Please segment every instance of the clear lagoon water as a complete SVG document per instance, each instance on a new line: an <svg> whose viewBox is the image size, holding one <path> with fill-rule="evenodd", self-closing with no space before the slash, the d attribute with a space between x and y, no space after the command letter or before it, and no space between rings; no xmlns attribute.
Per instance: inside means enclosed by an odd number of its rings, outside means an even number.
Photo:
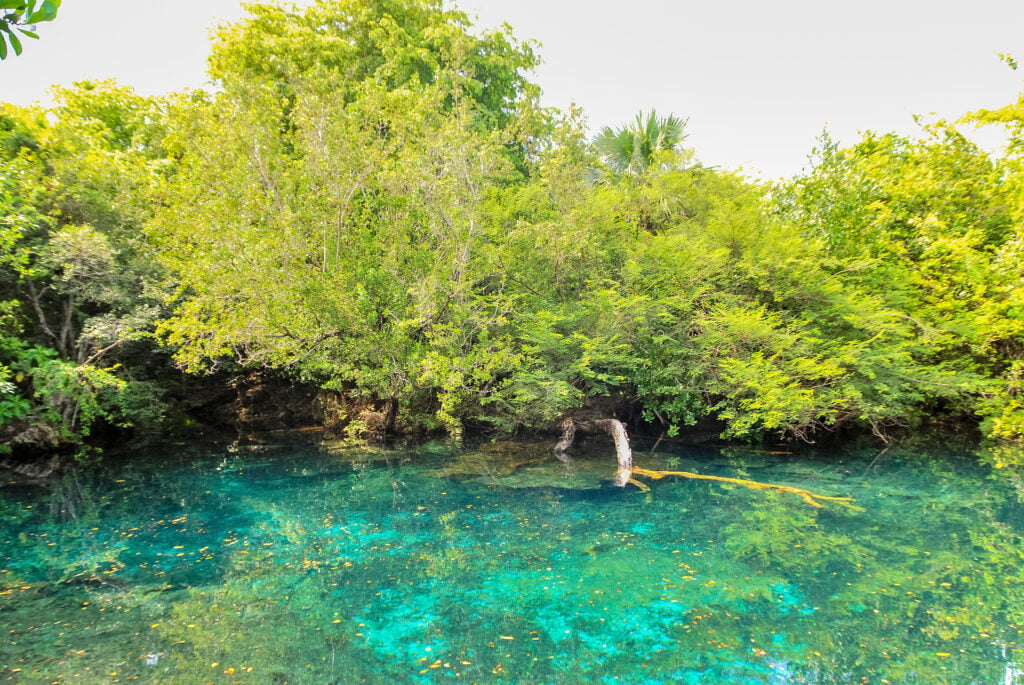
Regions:
<svg viewBox="0 0 1024 685"><path fill-rule="evenodd" d="M470 449L441 443L394 449L347 449L300 445L205 449L181 446L73 472L46 483L12 479L0 489L0 683L292 683L922 683L1024 683L1024 508L1016 469L994 468L974 454L905 449L800 456L736 450L690 449L636 455L638 465L750 479L856 498L859 511L831 504L817 510L794 495L676 477L650 483L650 491L612 486L612 445L594 440L567 467L550 457L550 443L497 443Z"/></svg>

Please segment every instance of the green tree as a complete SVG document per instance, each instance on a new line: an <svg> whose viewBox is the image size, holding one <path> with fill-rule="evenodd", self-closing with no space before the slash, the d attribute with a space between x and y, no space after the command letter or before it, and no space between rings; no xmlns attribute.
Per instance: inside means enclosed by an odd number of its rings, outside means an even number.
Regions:
<svg viewBox="0 0 1024 685"><path fill-rule="evenodd" d="M683 148L685 121L674 116L660 117L653 110L647 114L639 112L634 121L617 129L606 127L594 140L594 148L604 167L592 167L587 170L587 178L596 186L605 186L602 191L614 205L611 209L625 220L649 232L657 232L681 217L682 211L690 211L698 193L692 192L700 186L698 177L703 169L694 161L694 151Z"/></svg>
<svg viewBox="0 0 1024 685"><path fill-rule="evenodd" d="M149 212L146 191L162 164L162 151L157 144L160 115L158 104L111 83L85 83L57 91L58 106L49 111L5 106L0 115L0 202L1 258L9 267L0 278L0 298L6 302L0 332L0 363L8 370L6 392L11 407L0 424L7 440L28 446L63 447L81 445L99 418L116 425L158 416L159 411L146 378L153 358L135 364L131 358L147 346L143 341L160 307L160 293L154 288L159 276L154 262L146 255L140 230Z"/></svg>
<svg viewBox="0 0 1024 685"><path fill-rule="evenodd" d="M999 390L991 395L984 409L986 433L999 440L1019 445L1024 443L1024 332L1024 291L1018 286L1024 276L1024 95L1019 95L1017 101L995 110L982 110L964 116L964 121L981 126L999 126L1005 131L1007 143L1004 153L999 159L996 171L1004 181L1006 210L1010 220L1004 239L996 246L989 246L986 251L991 252L987 292L991 294L984 300L983 321L994 327L987 341L987 351L1002 360ZM1008 55L1001 56L1013 70L1017 70L1017 63Z"/></svg>
<svg viewBox="0 0 1024 685"><path fill-rule="evenodd" d="M521 74L536 62L530 50L502 31L473 36L465 16L433 2L338 2L319 2L299 14L267 6L253 6L253 17L221 32L211 60L211 73L224 85L222 94L183 102L168 146L181 161L162 193L164 208L150 225L149 234L182 287L174 315L161 322L161 332L176 349L179 362L193 371L227 365L286 369L333 389L422 405L425 415L455 426L467 387L497 376L514 356L504 346L501 328L511 305L489 274L478 272L480 247L487 241L481 221L488 186L521 182L532 142L545 119L533 102L537 92Z"/></svg>
<svg viewBox="0 0 1024 685"><path fill-rule="evenodd" d="M609 126L604 127L595 138L594 143L602 159L615 174L641 175L656 161L659 151L675 151L685 138L684 132L686 121L673 115L666 117L658 117L656 111L652 109L649 113L638 112L634 121L615 129Z"/></svg>
<svg viewBox="0 0 1024 685"><path fill-rule="evenodd" d="M806 239L821 243L832 266L828 268L852 290L876 301L876 325L883 324L886 336L863 339L857 357L893 360L883 366L874 361L866 379L855 386L863 397L875 397L870 404L887 410L893 422L945 415L969 421L986 416L1005 402L994 399L1012 397L1022 321L1012 281L1018 277L1003 255L1013 248L1016 232L1011 175L949 125L941 122L926 126L920 139L870 133L854 147L842 150L826 139L814 171L779 190L776 196L784 218L800 227ZM826 312L824 339L831 340L848 328L851 319Z"/></svg>

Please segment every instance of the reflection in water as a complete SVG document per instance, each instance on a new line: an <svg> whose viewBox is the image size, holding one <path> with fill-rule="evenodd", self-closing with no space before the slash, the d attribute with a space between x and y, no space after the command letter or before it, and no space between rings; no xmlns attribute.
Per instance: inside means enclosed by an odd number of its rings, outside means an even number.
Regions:
<svg viewBox="0 0 1024 685"><path fill-rule="evenodd" d="M14 484L0 490L2 555L0 607L7 629L0 644L0 677L17 682L280 683L429 683L458 678L471 682L580 683L1022 683L1021 632L1024 628L1022 510L1014 465L890 450L883 459L832 454L826 462L784 455L704 451L647 457L641 465L747 478L856 497L864 512L831 506L819 511L785 495L699 481L660 480L648 494L609 485L609 454L578 455L569 470L536 445L512 443L468 451L430 444L413 450L313 452L302 446L178 456L163 454L68 478L51 488Z"/></svg>

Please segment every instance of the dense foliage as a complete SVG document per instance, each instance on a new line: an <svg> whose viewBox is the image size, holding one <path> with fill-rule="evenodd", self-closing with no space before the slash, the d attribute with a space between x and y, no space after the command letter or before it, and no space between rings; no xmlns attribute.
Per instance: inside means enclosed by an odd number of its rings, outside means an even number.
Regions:
<svg viewBox="0 0 1024 685"><path fill-rule="evenodd" d="M5 267L0 278L0 422L7 440L16 444L44 446L81 445L98 421L124 426L134 421L150 422L160 417L159 388L152 384L145 369L167 358L145 342L160 312L162 298L156 287L164 276L144 245L143 226L151 214L147 191L165 162L159 145L161 112L157 104L110 83L85 83L57 91L58 106L51 112L5 106L0 112L0 257Z"/></svg>
<svg viewBox="0 0 1024 685"><path fill-rule="evenodd" d="M112 84L83 84L61 91L60 105L50 113L6 107L0 120L0 258L3 262L0 425L9 439L81 442L95 421L150 423L161 415L153 367L173 361L188 373L272 369L340 393L397 403L404 428L540 427L600 397L624 400L671 435L705 417L717 419L725 436L747 439L779 434L810 441L831 430L871 431L881 439L930 421L981 427L991 438L1024 439L1024 104L976 113L964 121L1005 126L1010 143L1002 156L991 157L945 121L923 126L919 138L871 133L845 150L824 137L807 173L770 187L700 163L682 144L684 120L650 114L588 142L580 113L544 109L527 75L538 58L506 28L478 34L465 16L435 0L323 0L302 11L255 4L248 19L218 32L209 66L219 88L151 101Z"/></svg>

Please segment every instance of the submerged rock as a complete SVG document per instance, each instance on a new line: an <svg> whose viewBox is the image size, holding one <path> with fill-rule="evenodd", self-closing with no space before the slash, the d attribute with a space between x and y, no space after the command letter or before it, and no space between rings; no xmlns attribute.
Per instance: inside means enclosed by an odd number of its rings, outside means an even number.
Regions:
<svg viewBox="0 0 1024 685"><path fill-rule="evenodd" d="M333 440L322 440L317 444L320 452L340 461L357 463L384 462L401 458L394 450L370 445L360 445L355 448L350 440L340 439Z"/></svg>

